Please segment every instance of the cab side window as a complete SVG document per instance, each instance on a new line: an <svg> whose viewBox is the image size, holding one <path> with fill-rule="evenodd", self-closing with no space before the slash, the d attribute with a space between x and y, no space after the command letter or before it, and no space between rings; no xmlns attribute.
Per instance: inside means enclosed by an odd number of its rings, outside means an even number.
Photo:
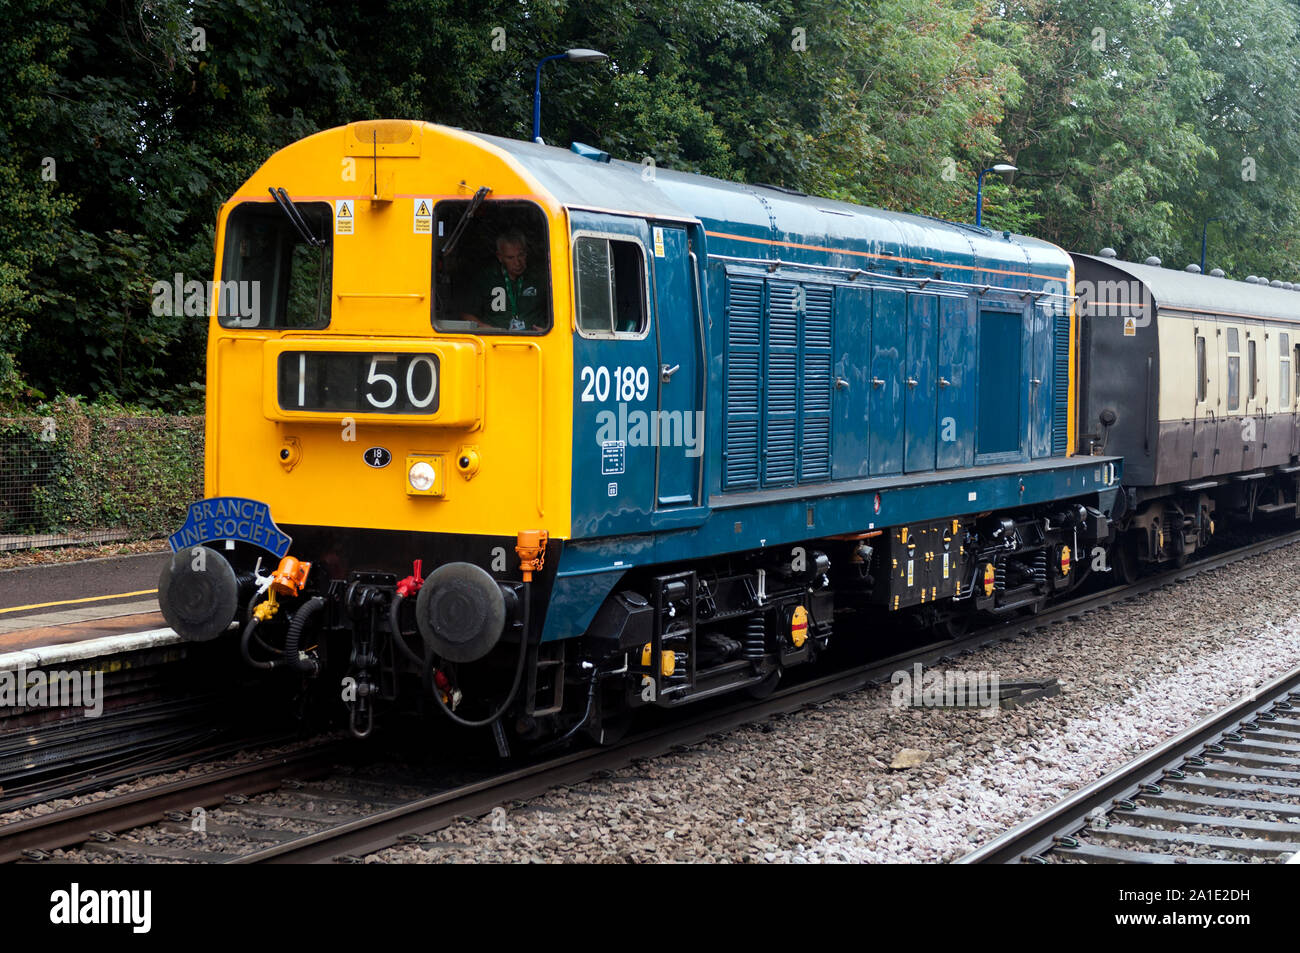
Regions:
<svg viewBox="0 0 1300 953"><path fill-rule="evenodd" d="M648 303L645 258L641 245L637 241L592 236L579 236L574 243L575 294L578 330L582 335L590 337L642 337L648 328Z"/></svg>

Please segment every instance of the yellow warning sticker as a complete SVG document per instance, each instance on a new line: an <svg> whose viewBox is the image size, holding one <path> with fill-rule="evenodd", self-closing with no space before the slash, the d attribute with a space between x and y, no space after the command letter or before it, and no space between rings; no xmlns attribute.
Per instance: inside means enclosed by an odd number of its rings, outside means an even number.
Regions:
<svg viewBox="0 0 1300 953"><path fill-rule="evenodd" d="M1125 336L1136 336L1136 322L1134 317L1129 316L1124 319L1123 334Z"/></svg>
<svg viewBox="0 0 1300 953"><path fill-rule="evenodd" d="M653 227L654 254L656 258L665 258L665 248L664 233L662 227Z"/></svg>
<svg viewBox="0 0 1300 953"><path fill-rule="evenodd" d="M416 198L413 202L414 215L413 222L413 233L419 235L432 235L432 200L428 198Z"/></svg>
<svg viewBox="0 0 1300 953"><path fill-rule="evenodd" d="M349 235L354 234L354 214L353 201L349 199L335 200L335 235Z"/></svg>

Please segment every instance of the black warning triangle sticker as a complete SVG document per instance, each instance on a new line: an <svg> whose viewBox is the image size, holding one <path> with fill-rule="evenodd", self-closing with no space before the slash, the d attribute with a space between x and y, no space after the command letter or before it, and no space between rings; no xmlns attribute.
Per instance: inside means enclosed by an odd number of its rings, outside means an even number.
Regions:
<svg viewBox="0 0 1300 953"><path fill-rule="evenodd" d="M351 217L350 205L346 204L342 204L339 209L338 213L338 217Z"/></svg>
<svg viewBox="0 0 1300 953"><path fill-rule="evenodd" d="M425 216L429 214L428 208L426 202L422 200L416 213L416 214L421 216Z"/></svg>

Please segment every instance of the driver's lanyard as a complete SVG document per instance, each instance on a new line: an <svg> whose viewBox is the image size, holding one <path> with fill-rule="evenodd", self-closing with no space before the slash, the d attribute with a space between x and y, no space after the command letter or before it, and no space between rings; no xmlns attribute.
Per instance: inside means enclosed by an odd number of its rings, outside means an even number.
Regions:
<svg viewBox="0 0 1300 953"><path fill-rule="evenodd" d="M519 318L519 313L517 299L517 292L514 279L512 279L504 265L501 266L508 300L510 317ZM522 282L522 275L518 281Z"/></svg>

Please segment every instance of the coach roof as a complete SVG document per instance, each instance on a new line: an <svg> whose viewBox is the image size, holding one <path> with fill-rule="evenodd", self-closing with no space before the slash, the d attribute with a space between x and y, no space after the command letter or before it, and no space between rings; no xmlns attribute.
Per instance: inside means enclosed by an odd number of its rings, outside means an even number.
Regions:
<svg viewBox="0 0 1300 953"><path fill-rule="evenodd" d="M1077 253L1072 256L1079 262L1111 269L1143 284L1157 307L1197 313L1256 317L1300 321L1300 292L1172 269Z"/></svg>

